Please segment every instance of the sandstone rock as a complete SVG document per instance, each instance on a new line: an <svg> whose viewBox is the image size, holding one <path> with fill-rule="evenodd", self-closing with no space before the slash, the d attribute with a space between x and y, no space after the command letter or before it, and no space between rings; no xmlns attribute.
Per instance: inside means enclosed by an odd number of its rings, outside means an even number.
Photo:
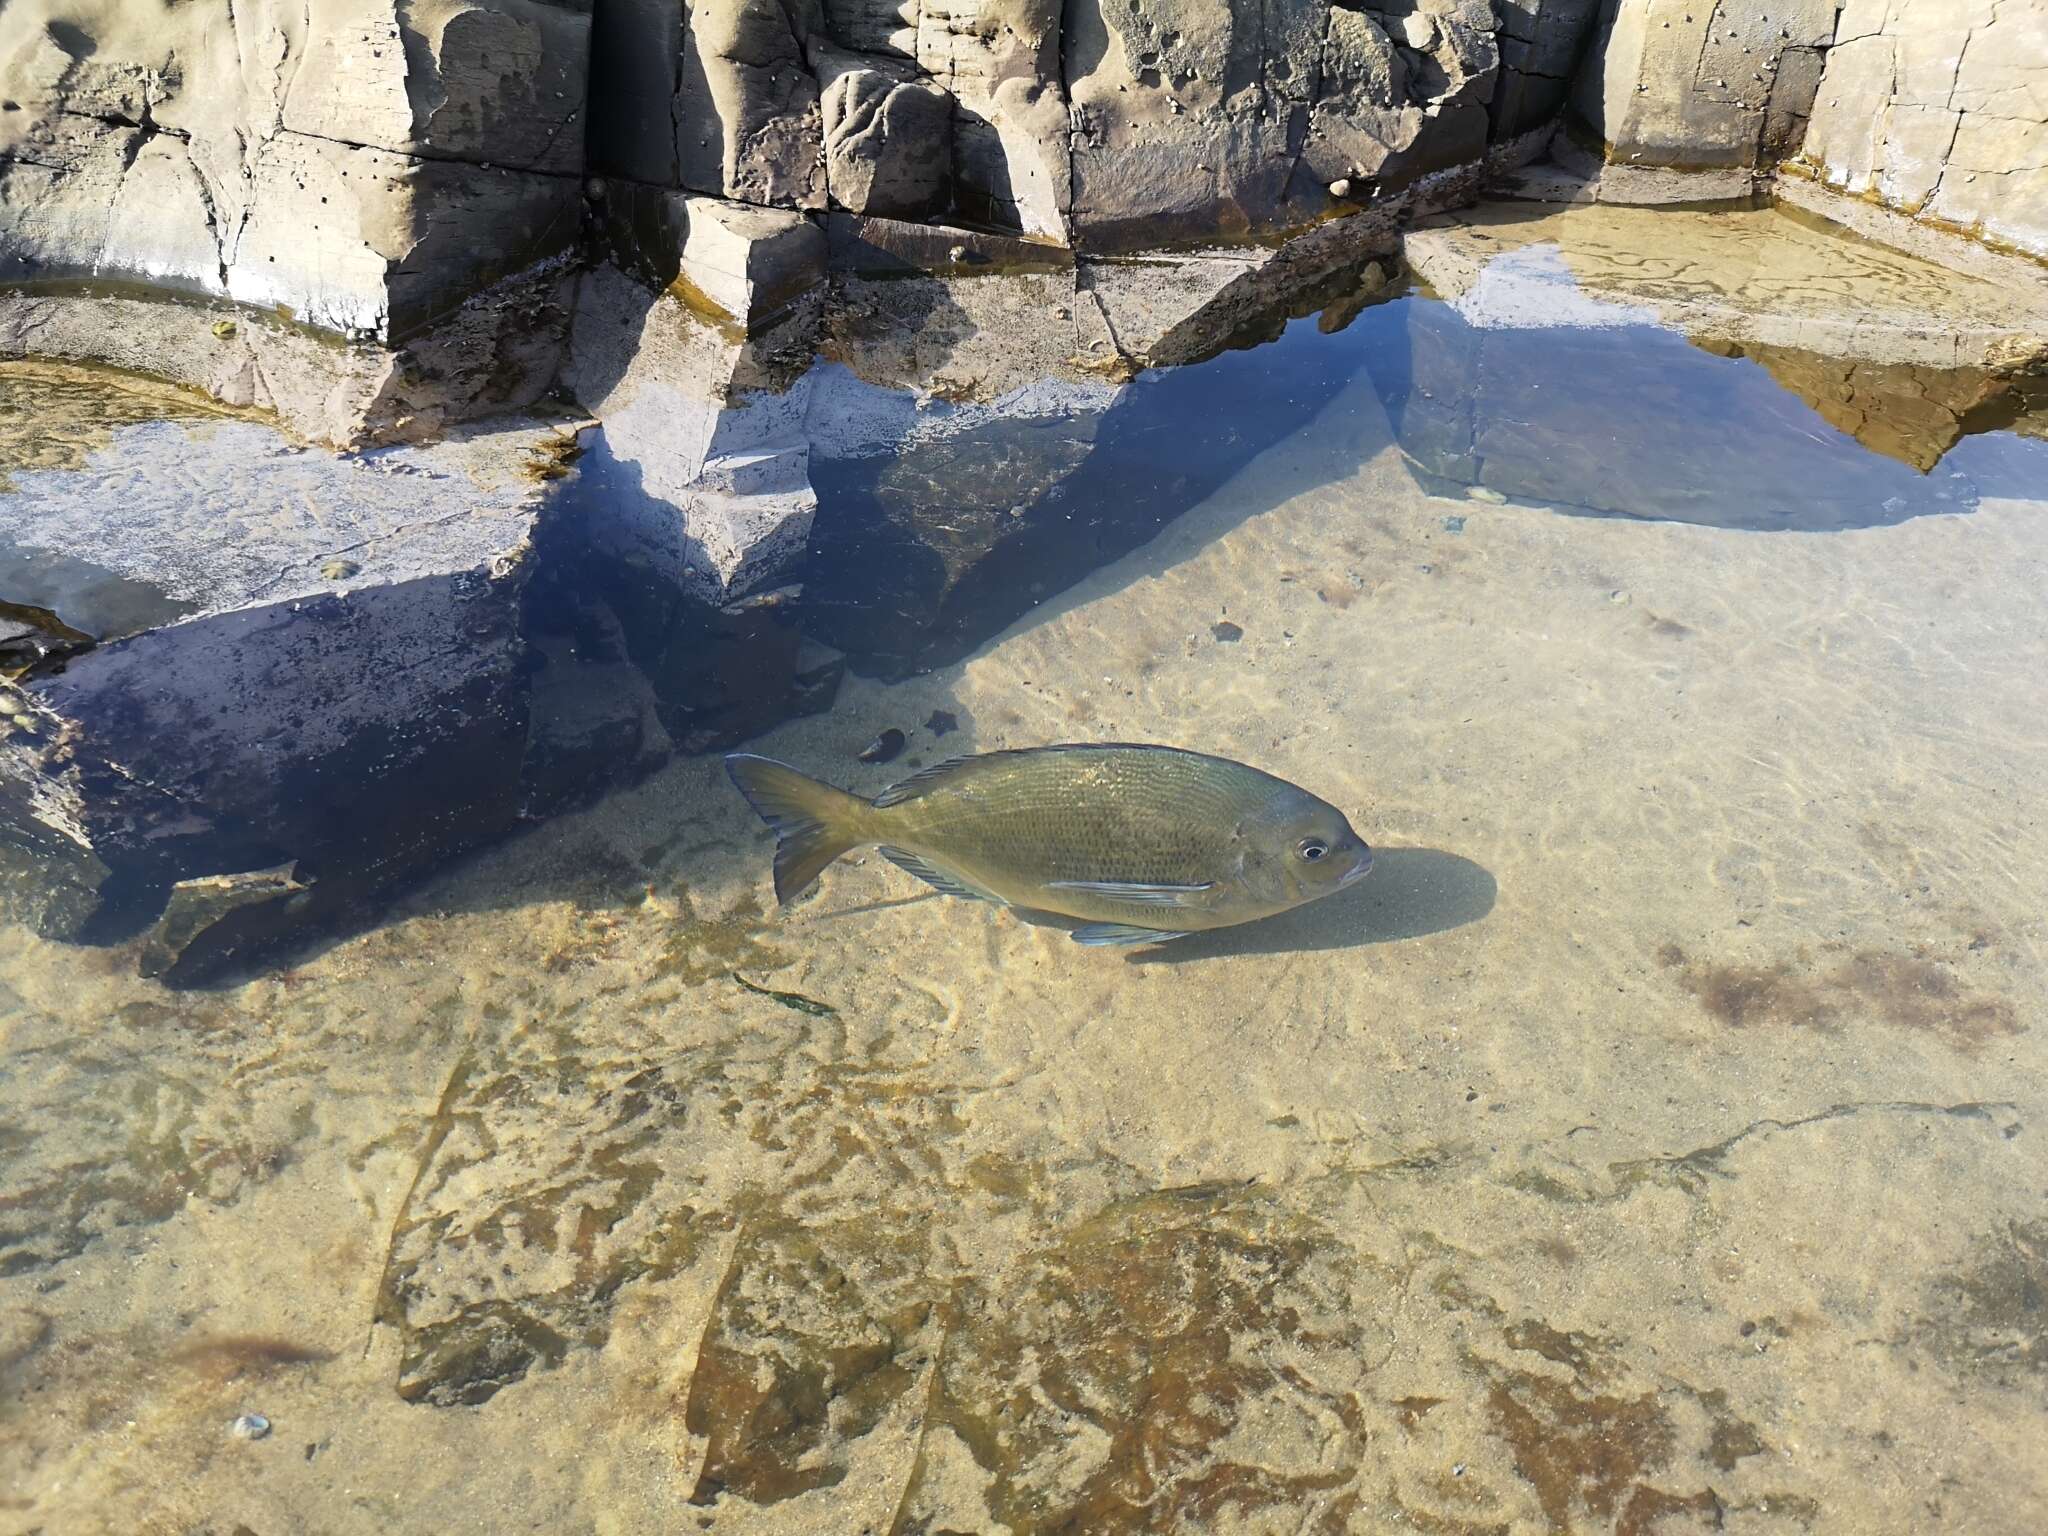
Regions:
<svg viewBox="0 0 2048 1536"><path fill-rule="evenodd" d="M678 296L713 318L750 330L768 324L826 276L825 232L802 214L665 191L623 181L601 185L596 198L598 240L604 255L653 289L679 284Z"/></svg>
<svg viewBox="0 0 2048 1536"><path fill-rule="evenodd" d="M1764 9L1678 4L1673 0L1617 0L1577 75L1571 97L1576 114L1606 143L1608 159L1674 167L1757 167L1775 160L1796 142L1813 98L1817 57L1835 38L1834 0L1794 0Z"/></svg>
<svg viewBox="0 0 2048 1536"><path fill-rule="evenodd" d="M824 207L825 189L818 83L804 55L807 8L777 0L700 0L686 8L682 65L675 116L680 184L690 190L762 205L809 209Z"/></svg>
<svg viewBox="0 0 2048 1536"><path fill-rule="evenodd" d="M1368 181L1381 191L1396 190L1435 170L1479 161L1489 134L1486 106L1493 92L1498 65L1491 8L1481 0L1431 0L1401 22L1392 11L1330 9L1313 115L1302 157L1303 168L1317 180L1342 175Z"/></svg>
<svg viewBox="0 0 2048 1536"><path fill-rule="evenodd" d="M1671 327L1691 337L1935 370L1986 368L2008 373L2027 372L2048 356L2048 298L1829 232L1771 210L1688 212L1599 207L1555 214L1500 203L1424 221L1404 235L1403 253L1414 272L1481 325L1517 323L1522 315L1560 324L1559 306L1573 307L1572 324L1591 324L1590 316ZM1843 292L1858 294L1857 307L1844 310Z"/></svg>
<svg viewBox="0 0 2048 1536"><path fill-rule="evenodd" d="M660 187L681 186L676 112L681 80L684 32L684 0L606 0L593 11L590 76L603 84L591 97L586 135L588 169L600 176L629 178Z"/></svg>
<svg viewBox="0 0 2048 1536"><path fill-rule="evenodd" d="M1072 196L1068 72L1075 64L1073 40L1063 36L1063 0L926 0L916 8L914 60L921 72L954 97L954 198L961 214L974 222L1065 242L1069 236L1067 212ZM851 8L877 7L882 23L903 13L889 9L886 0L850 0ZM885 45L893 50L901 34L890 30ZM848 14L834 2L833 15Z"/></svg>
<svg viewBox="0 0 2048 1536"><path fill-rule="evenodd" d="M947 199L951 178L953 105L947 93L931 83L874 68L849 66L832 75L822 97L827 186L834 205L861 214L913 217L933 211Z"/></svg>
<svg viewBox="0 0 2048 1536"><path fill-rule="evenodd" d="M253 159L251 201L231 251L223 256L227 297L259 308L276 309L303 323L367 340L400 341L492 283L571 248L582 225L579 181L414 157L286 134L262 147Z"/></svg>
<svg viewBox="0 0 2048 1536"><path fill-rule="evenodd" d="M1529 131L1555 118L1568 96L1573 75L1594 32L1601 0L1500 0L1496 7L1500 25L1497 37L1501 71L1489 108L1495 138L1507 138Z"/></svg>
<svg viewBox="0 0 2048 1536"><path fill-rule="evenodd" d="M1239 236L1278 223L1304 221L1307 212L1289 213L1288 190L1309 124L1331 13L1323 0L1290 0L1258 12L1188 0L1140 0L1137 5L1086 0L1069 9L1065 47L1074 124L1072 216L1077 242L1089 249L1119 249ZM1324 165L1315 190L1351 168L1347 164ZM1380 50L1390 59L1393 46L1379 33Z"/></svg>
<svg viewBox="0 0 2048 1536"><path fill-rule="evenodd" d="M1947 0L1908 8L1891 0L1861 0L1843 10L1837 44L1827 55L1800 163L1828 186L1856 197L1871 196L1905 215L1965 231L2040 259L2048 257L2048 121L2031 95L2048 67L2048 3L2038 0L1996 6L1988 0Z"/></svg>
<svg viewBox="0 0 2048 1536"><path fill-rule="evenodd" d="M940 225L834 213L827 222L832 270L875 276L891 274L999 272L1010 273L1034 270L1072 270L1076 258L1068 248L1043 241Z"/></svg>
<svg viewBox="0 0 2048 1536"><path fill-rule="evenodd" d="M136 956L147 971L182 986L350 926L445 859L648 770L674 750L729 745L829 699L837 676L829 659L802 658L787 592L716 607L690 598L672 579L624 559L615 503L590 494L571 463L590 423L522 420L458 432L446 442L335 459L175 391L42 366L0 372L0 464L0 708L0 901L49 936L108 943L153 929Z"/></svg>
<svg viewBox="0 0 2048 1536"><path fill-rule="evenodd" d="M310 903L310 888L296 879L295 865L289 863L270 869L183 879L173 884L164 911L143 942L138 968L142 975L175 984L183 975L204 976L230 964L250 939L258 943L289 914L295 901L301 910Z"/></svg>
<svg viewBox="0 0 2048 1536"><path fill-rule="evenodd" d="M1678 168L1610 161L1560 131L1554 135L1542 157L1491 177L1488 188L1504 196L1540 202L1571 204L1602 203L1646 207L1746 201L1755 197L1762 179L1759 172L1747 166Z"/></svg>
<svg viewBox="0 0 2048 1536"><path fill-rule="evenodd" d="M580 175L584 159L583 122L589 51L590 6L570 0L317 0L308 13L304 45L282 107L282 126L293 133L379 147L411 155L566 175Z"/></svg>
<svg viewBox="0 0 2048 1536"><path fill-rule="evenodd" d="M491 284L571 245L576 237L588 16L577 7L526 0L440 0L404 8L369 0L331 0L304 8L205 0L151 17L47 1L37 8L10 7L0 38L0 90L15 106L0 124L0 276L125 278L287 310L308 324L368 339L394 341Z"/></svg>
<svg viewBox="0 0 2048 1536"><path fill-rule="evenodd" d="M340 448L432 437L463 421L533 403L552 387L564 347L574 274L560 258L505 279L393 348L361 343L341 345L309 328L270 314L218 304L191 305L120 291L0 290L0 360L28 356L108 363L200 388L224 403L272 412L297 436Z"/></svg>
<svg viewBox="0 0 2048 1536"><path fill-rule="evenodd" d="M1247 235L1309 222L1326 212L1328 186L1343 181L1351 195L1400 188L1439 168L1479 162L1487 141L1487 107L1498 65L1491 8L1480 0L1425 0L1418 8L1357 9L1301 0L1260 11L1148 0L1138 5L1084 5L1070 13L1067 55L1075 121L1072 220L1083 248L1113 250Z"/></svg>

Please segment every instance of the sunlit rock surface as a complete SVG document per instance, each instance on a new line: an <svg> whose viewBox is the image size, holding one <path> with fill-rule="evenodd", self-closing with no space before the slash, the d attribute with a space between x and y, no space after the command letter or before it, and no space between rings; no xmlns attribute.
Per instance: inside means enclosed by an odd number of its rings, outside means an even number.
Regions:
<svg viewBox="0 0 2048 1536"><path fill-rule="evenodd" d="M1946 0L1908 5L1902 0L1858 0L1843 7L1815 103L1812 123L1798 152L1799 166L1827 186L1857 197L1874 199L1920 223L1960 231L2041 260L2048 260L2048 104L2043 104L2041 80L2048 71L2048 0Z"/></svg>

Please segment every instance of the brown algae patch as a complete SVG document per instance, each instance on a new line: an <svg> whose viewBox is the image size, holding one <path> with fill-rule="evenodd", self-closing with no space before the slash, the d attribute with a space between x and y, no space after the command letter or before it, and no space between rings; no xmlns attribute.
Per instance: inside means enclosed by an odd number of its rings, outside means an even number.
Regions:
<svg viewBox="0 0 2048 1536"><path fill-rule="evenodd" d="M1934 1282L1932 1314L1917 1335L1943 1362L1960 1373L2014 1387L2031 1379L2048 1390L2048 1218L2012 1224L1977 1238L1968 1263Z"/></svg>
<svg viewBox="0 0 2048 1536"><path fill-rule="evenodd" d="M109 445L114 429L159 421L197 422L254 419L275 427L275 420L261 412L224 405L198 392L114 368L42 361L0 360L0 493L14 489L10 473L76 469L84 465L92 453Z"/></svg>
<svg viewBox="0 0 2048 1536"><path fill-rule="evenodd" d="M1579 1529L1584 1519L1611 1520L1649 1476L1668 1465L1676 1446L1675 1429L1653 1393L1625 1397L1530 1372L1500 1372L1489 1389L1486 1406L1497 1433L1513 1452L1516 1470L1532 1487L1546 1519L1557 1530Z"/></svg>
<svg viewBox="0 0 2048 1536"><path fill-rule="evenodd" d="M1788 1027L1830 1030L1863 1018L1935 1037L1959 1052L1974 1055L1995 1039L2018 1035L2026 1029L2007 998L1965 989L1949 965L1930 957L1864 949L1841 955L1823 969L1784 959L1764 965L1739 965L1693 960L1679 944L1665 943L1656 954L1660 965L1677 973L1680 984L1717 1021L1731 1028Z"/></svg>
<svg viewBox="0 0 2048 1536"><path fill-rule="evenodd" d="M1290 1523L1339 1532L1368 1435L1355 1383L1369 1340L1370 1295L1386 1282L1336 1258L1326 1230L1240 1190L1161 1191L1114 1204L993 1277L955 1275L933 1262L929 1231L912 1213L881 1210L860 1221L803 1224L782 1215L751 1219L737 1237L713 1307L684 1414L700 1459L691 1499L703 1505L733 1494L766 1505L843 1481L859 1444L886 1423L909 1423L918 1443L901 1501L907 1530L944 1518L945 1491L929 1479L924 1445L935 1431L951 1437L983 1471L991 1518L1015 1532L1149 1533L1288 1514ZM1247 1422L1263 1427L1255 1444L1242 1436ZM1343 1380L1317 1380L1341 1362Z"/></svg>

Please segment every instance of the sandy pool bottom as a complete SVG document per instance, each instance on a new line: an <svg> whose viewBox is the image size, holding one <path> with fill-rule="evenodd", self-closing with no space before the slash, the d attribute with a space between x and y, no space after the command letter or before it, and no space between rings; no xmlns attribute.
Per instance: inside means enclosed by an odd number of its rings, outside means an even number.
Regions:
<svg viewBox="0 0 2048 1536"><path fill-rule="evenodd" d="M838 867L789 915L770 911L766 837L710 760L690 761L457 870L382 927L233 991L175 995L132 977L133 956L0 939L0 1531L1054 1532L2037 1531L2048 1527L2048 1164L2043 1146L2048 656L2038 502L1833 535L1733 533L1430 497L1415 486L1361 389L1140 550L959 667L900 686L853 683L832 715L784 728L757 748L870 791L909 769L859 766L851 754L891 724L919 757L1064 739L1154 739L1242 756L1336 801L1381 852L1361 887L1283 918L1133 958L933 895L874 856Z"/></svg>

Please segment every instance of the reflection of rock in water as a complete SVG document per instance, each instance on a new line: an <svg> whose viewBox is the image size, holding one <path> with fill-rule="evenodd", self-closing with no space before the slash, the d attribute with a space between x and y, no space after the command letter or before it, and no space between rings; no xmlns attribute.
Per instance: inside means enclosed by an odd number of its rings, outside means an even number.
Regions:
<svg viewBox="0 0 2048 1536"><path fill-rule="evenodd" d="M961 280L843 278L827 367L807 369L820 307L777 313L758 336L713 324L610 267L586 287L574 377L608 409L603 430L525 422L347 460L297 450L268 427L231 419L190 432L181 422L230 414L75 369L10 368L0 408L0 463L20 466L0 513L0 656L18 682L0 747L0 811L10 859L37 872L9 900L45 934L105 942L132 937L174 906L139 958L151 975L184 984L361 916L436 864L686 752L728 745L831 701L844 664L829 640L875 670L904 670L967 649L1051 594L1142 541L1326 399L1352 365L1287 344L1132 383L1127 372L1155 352L1181 358L1276 333L1285 316L1356 288L1357 228L1288 249L1095 272L1085 306L1074 266ZM810 592L791 584L812 526L812 462L834 501L809 549ZM75 436L43 440L22 424L57 412L85 423ZM814 238L790 258L807 273L820 255Z"/></svg>
<svg viewBox="0 0 2048 1536"><path fill-rule="evenodd" d="M1762 367L1780 387L1802 400L1829 425L1873 451L1929 473L1967 433L2013 429L2030 411L2027 379L1980 368L1937 369L1913 364L1883 363L1824 355L1781 346L1728 343L1702 339L1694 344L1716 356L1748 359Z"/></svg>
<svg viewBox="0 0 2048 1536"><path fill-rule="evenodd" d="M1154 372L1113 390L1090 384L1023 391L1001 412L965 407L951 414L965 424L952 428L942 407L928 427L887 446L855 443L836 452L814 444L810 472L822 498L803 579L806 628L845 652L855 669L894 677L958 659L1046 599L1143 544L1266 448L1312 417L1358 369L1359 349L1317 344L1318 326L1302 320L1269 345L1222 352L1199 367ZM1338 325L1358 313L1355 281L1330 303ZM1268 317L1275 335L1285 315Z"/></svg>
<svg viewBox="0 0 2048 1536"><path fill-rule="evenodd" d="M1648 326L1474 326L1449 306L1408 300L1405 348L1370 354L1366 362L1388 402L1402 449L1429 474L1571 509L1735 528L1818 531L1898 522L1911 516L1973 510L1978 495L1968 479L1947 470L1920 473L1910 450L1883 459L1838 432L1761 369L1741 360L1708 356L1675 333ZM1862 431L1903 447L1915 430L1865 418ZM1873 411L1886 403L1874 394L1862 402ZM1821 362L1817 375L1847 364Z"/></svg>
<svg viewBox="0 0 2048 1536"><path fill-rule="evenodd" d="M181 984L348 921L447 858L662 760L674 739L694 747L739 739L792 711L798 639L782 604L767 599L719 611L666 588L638 607L628 572L600 582L569 499L577 427L526 422L346 461L297 451L267 427L228 422L193 436L113 385L103 443L35 461L0 500L0 582L10 683L0 683L0 848L29 878L9 881L8 905L44 934L91 941L121 940L166 914L139 958L147 972ZM8 399L51 402L32 372L12 369ZM55 375L82 408L97 399L75 369ZM632 662L659 669L670 691L654 693ZM829 698L829 672L805 696Z"/></svg>

